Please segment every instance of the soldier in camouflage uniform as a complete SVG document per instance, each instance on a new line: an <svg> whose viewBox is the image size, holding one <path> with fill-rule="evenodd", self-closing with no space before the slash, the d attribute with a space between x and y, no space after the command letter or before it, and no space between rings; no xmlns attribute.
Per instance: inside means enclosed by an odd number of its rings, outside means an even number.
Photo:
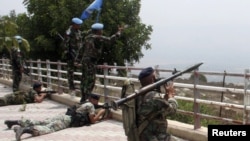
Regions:
<svg viewBox="0 0 250 141"><path fill-rule="evenodd" d="M27 92L23 91L17 91L13 93L5 95L5 96L0 98L0 106L13 105L23 104L30 103L40 103L46 98L47 94L48 93L40 93L42 89L42 84L39 82L35 82L33 85L33 89L31 89Z"/></svg>
<svg viewBox="0 0 250 141"><path fill-rule="evenodd" d="M70 92L73 96L75 93L74 77L74 73L76 69L74 63L75 65L76 52L81 48L82 44L82 37L80 29L80 27L83 21L81 19L77 18L73 18L72 21L72 25L67 29L64 42L65 50L65 55L67 62L67 69L68 81Z"/></svg>
<svg viewBox="0 0 250 141"><path fill-rule="evenodd" d="M109 37L103 36L102 33L103 27L104 25L100 23L96 23L91 26L92 33L91 33L85 37L84 44L83 56L81 61L82 65L82 70L81 87L80 85L81 91L81 98L80 102L84 102L87 98L88 95L91 94L92 91L95 85L96 77L96 66L100 56L101 56L102 51L104 42L109 42L113 41L119 37L121 33L122 28L119 28L117 33Z"/></svg>
<svg viewBox="0 0 250 141"><path fill-rule="evenodd" d="M77 126L72 126L72 123L75 123L74 119L72 115L62 114L61 114L54 117L39 121L35 120L24 119L20 120L6 120L5 123L9 129L14 125L20 125L13 128L16 133L16 137L17 141L21 141L21 136L25 133L31 134L33 136L38 136L55 132L61 130L71 127L75 127ZM93 94L89 97L89 101L79 106L76 110L77 113L82 113L87 112L88 120L89 123L86 123L83 125L88 124L93 124L102 119L102 118L105 113L105 109L100 109L97 113L94 105L98 105L99 100L99 96ZM83 117L81 118L85 118L87 117Z"/></svg>
<svg viewBox="0 0 250 141"><path fill-rule="evenodd" d="M138 97L137 120L137 124L139 131L139 135L140 141L167 141L172 140L170 134L167 133L167 116L171 114L175 114L177 110L177 106L178 106L177 102L174 98L175 93L173 85L167 85L163 88L165 88L165 95L163 98L160 94L158 90L155 91L151 91L142 96ZM155 72L153 68L149 67L142 70L139 75L139 79L142 86L143 87L144 87L153 83L156 81Z"/></svg>
<svg viewBox="0 0 250 141"><path fill-rule="evenodd" d="M24 69L23 66L23 59L22 55L20 51L21 50L15 47L14 46L11 50L11 59L12 73L13 83L12 88L13 86L13 92L15 92L19 90L19 86L22 79L22 74Z"/></svg>

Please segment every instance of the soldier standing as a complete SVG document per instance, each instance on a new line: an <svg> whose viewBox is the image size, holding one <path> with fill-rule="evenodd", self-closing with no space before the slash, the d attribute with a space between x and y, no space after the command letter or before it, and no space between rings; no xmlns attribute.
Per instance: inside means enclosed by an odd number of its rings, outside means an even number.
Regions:
<svg viewBox="0 0 250 141"><path fill-rule="evenodd" d="M67 61L67 69L68 81L70 92L70 93L73 97L75 94L74 74L74 73L76 69L74 65L76 56L76 51L80 49L82 45L82 38L81 34L80 27L83 22L81 19L77 18L72 18L72 23L66 31L64 43L66 59Z"/></svg>
<svg viewBox="0 0 250 141"><path fill-rule="evenodd" d="M87 98L88 95L91 94L93 89L95 85L96 77L96 66L100 56L101 56L102 51L104 42L109 42L113 41L119 37L121 33L122 28L119 28L117 32L111 36L109 37L104 36L103 37L102 32L104 25L101 23L96 23L91 26L91 33L86 36L84 40L84 48L81 62L82 64L82 69L81 88L81 98L80 102L84 102Z"/></svg>
<svg viewBox="0 0 250 141"><path fill-rule="evenodd" d="M13 83L12 88L13 86L13 92L15 92L19 90L19 86L22 79L22 74L24 70L23 63L23 57L21 53L19 48L15 47L12 47L11 52L11 59L12 73Z"/></svg>

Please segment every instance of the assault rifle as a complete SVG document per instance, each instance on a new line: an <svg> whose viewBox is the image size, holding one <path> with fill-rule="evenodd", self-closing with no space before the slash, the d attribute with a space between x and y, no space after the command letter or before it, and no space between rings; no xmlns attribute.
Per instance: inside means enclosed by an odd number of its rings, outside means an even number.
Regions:
<svg viewBox="0 0 250 141"><path fill-rule="evenodd" d="M141 95L143 95L150 91L155 89L162 85L166 84L167 82L171 81L176 78L182 75L182 74L190 72L196 69L201 65L204 63L199 63L197 64L192 66L182 71L177 72L170 77L168 78L162 79L154 83L144 87L136 92L135 92L132 94L124 98L118 99L120 100L112 101L111 105L114 110L117 110L118 107L124 103L137 97Z"/></svg>

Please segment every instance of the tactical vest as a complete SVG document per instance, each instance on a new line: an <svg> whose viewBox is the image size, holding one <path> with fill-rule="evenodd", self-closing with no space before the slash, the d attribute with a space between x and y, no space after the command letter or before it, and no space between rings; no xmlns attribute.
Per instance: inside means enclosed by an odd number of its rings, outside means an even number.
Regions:
<svg viewBox="0 0 250 141"><path fill-rule="evenodd" d="M68 108L65 114L71 116L71 120L70 127L79 127L84 126L88 125L86 126L90 125L89 113L87 112L82 112L80 113L76 112L76 109L80 106L76 105L72 105L74 106Z"/></svg>

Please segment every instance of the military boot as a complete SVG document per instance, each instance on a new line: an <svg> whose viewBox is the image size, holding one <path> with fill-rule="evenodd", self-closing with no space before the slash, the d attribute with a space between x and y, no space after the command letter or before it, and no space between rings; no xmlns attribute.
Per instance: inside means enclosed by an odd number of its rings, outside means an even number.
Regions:
<svg viewBox="0 0 250 141"><path fill-rule="evenodd" d="M20 121L18 120L5 120L5 122L4 122L7 126L10 130L11 129L13 125L20 125Z"/></svg>
<svg viewBox="0 0 250 141"><path fill-rule="evenodd" d="M38 136L39 135L38 131L33 128L33 126L29 127L15 127L14 132L15 130L16 136L16 141L21 141L21 136L25 133L31 134L33 136Z"/></svg>
<svg viewBox="0 0 250 141"><path fill-rule="evenodd" d="M6 106L6 104L7 106L6 101L4 97L2 98L0 98L0 106Z"/></svg>

